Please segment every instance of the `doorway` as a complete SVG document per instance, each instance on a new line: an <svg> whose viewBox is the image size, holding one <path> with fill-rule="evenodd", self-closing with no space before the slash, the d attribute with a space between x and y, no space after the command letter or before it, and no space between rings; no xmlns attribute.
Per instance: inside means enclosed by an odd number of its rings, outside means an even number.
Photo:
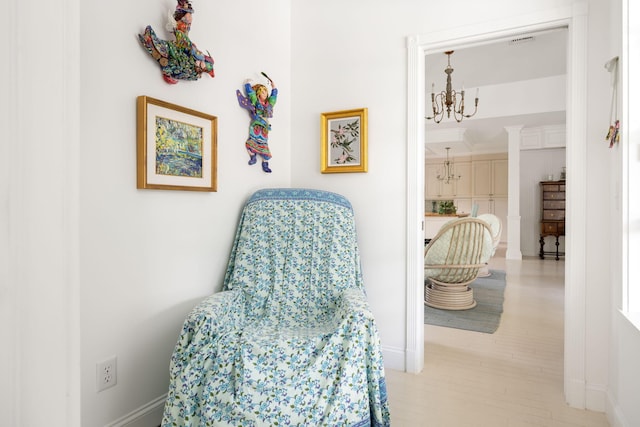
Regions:
<svg viewBox="0 0 640 427"><path fill-rule="evenodd" d="M421 235L424 217L424 165L425 69L424 58L426 54L455 46L457 48L514 37L525 32L541 31L566 26L568 30L567 59L567 178L572 184L567 193L567 223L571 228L567 230L565 269L565 351L564 388L567 401L572 407L585 408L585 384L584 289L580 284L585 281L585 233L578 232L571 233L571 229L582 230L586 229L586 216L584 207L586 203L586 148L578 142L586 139L586 111L587 9L578 7L552 9L533 16L519 16L502 23L488 23L483 27L461 28L420 36L408 37L408 71L407 170L407 302L406 371L411 372L421 372L424 363L423 286L423 241Z"/></svg>
<svg viewBox="0 0 640 427"><path fill-rule="evenodd" d="M425 201L427 210L434 211L438 200L453 199L458 212L470 213L474 205L479 207L478 214L489 213L497 215L503 224L502 242L510 241L507 254L510 259L521 259L522 255L533 256L538 254L540 197L533 197L539 190L539 182L550 176L560 179L565 157L567 31L566 26L532 33L521 33L517 37L481 43L460 49L448 48L425 56L426 82L426 114L434 119L425 120L425 169L426 181ZM459 107L462 89L465 93L465 118L454 114L436 117L432 110L430 96L435 100L435 109L446 110L440 103L444 98L441 94L445 87L445 70L450 66L452 72L447 75ZM452 183L439 183L436 175L440 174L445 155L450 155L456 177ZM479 96L479 108L474 108L474 94ZM425 229L433 232L427 217ZM561 245L564 250L564 239L560 240Z"/></svg>

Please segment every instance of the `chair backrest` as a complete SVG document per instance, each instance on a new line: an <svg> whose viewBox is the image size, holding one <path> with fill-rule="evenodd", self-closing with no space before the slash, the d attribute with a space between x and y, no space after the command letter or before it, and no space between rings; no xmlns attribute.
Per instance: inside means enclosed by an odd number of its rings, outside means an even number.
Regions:
<svg viewBox="0 0 640 427"><path fill-rule="evenodd" d="M478 212L479 206L477 203L473 203L472 206L471 212L470 216L472 217L476 217L478 216Z"/></svg>
<svg viewBox="0 0 640 427"><path fill-rule="evenodd" d="M479 270L490 258L493 248L493 242L490 229L486 222L477 218L466 217L451 221L445 224L425 248L425 278L430 277L444 283L464 283L476 278Z"/></svg>
<svg viewBox="0 0 640 427"><path fill-rule="evenodd" d="M225 277L223 290L240 289L244 296L247 315L256 318L269 317L272 322L286 326L295 326L296 322L309 324L309 319L315 318L319 321L330 314L340 293L349 288L363 289L353 210L348 200L340 195L324 191L303 189L264 189L256 192L245 204L237 231Z"/></svg>
<svg viewBox="0 0 640 427"><path fill-rule="evenodd" d="M488 213L484 214L480 214L477 218L487 222L491 231L493 243L493 254L499 245L502 231L502 223L500 218L493 214Z"/></svg>

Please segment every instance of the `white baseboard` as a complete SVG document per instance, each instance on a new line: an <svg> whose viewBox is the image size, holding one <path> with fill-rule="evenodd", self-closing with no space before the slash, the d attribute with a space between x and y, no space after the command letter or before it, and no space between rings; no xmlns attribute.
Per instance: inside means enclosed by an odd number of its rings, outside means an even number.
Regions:
<svg viewBox="0 0 640 427"><path fill-rule="evenodd" d="M620 409L619 405L612 398L611 393L607 393L607 408L606 412L608 421L612 427L628 427L629 425Z"/></svg>
<svg viewBox="0 0 640 427"><path fill-rule="evenodd" d="M587 387L585 396L586 400L586 409L593 411L600 412L606 412L607 406L607 391L605 386L599 384L595 385L590 383Z"/></svg>
<svg viewBox="0 0 640 427"><path fill-rule="evenodd" d="M585 383L582 381L571 379L567 380L565 377L565 399L568 405L575 408L580 409L586 409L585 405L586 399Z"/></svg>
<svg viewBox="0 0 640 427"><path fill-rule="evenodd" d="M388 347L382 346L381 348L383 355L385 369L391 369L401 371L406 371L405 362L405 352L401 349L392 347Z"/></svg>
<svg viewBox="0 0 640 427"><path fill-rule="evenodd" d="M115 421L104 426L107 427L157 427L161 424L165 400L168 394L164 394L150 402Z"/></svg>

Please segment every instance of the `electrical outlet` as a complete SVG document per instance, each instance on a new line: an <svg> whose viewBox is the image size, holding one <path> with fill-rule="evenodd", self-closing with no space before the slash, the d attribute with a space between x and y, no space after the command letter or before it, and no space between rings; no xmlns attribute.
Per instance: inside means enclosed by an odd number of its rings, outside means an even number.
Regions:
<svg viewBox="0 0 640 427"><path fill-rule="evenodd" d="M117 382L117 360L116 355L110 358L96 364L96 379L97 391L99 392L111 387L115 386Z"/></svg>

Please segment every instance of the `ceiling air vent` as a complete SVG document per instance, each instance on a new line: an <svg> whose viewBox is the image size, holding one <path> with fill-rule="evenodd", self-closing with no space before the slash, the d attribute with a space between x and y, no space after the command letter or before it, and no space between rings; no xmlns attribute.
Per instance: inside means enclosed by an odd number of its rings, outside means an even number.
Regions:
<svg viewBox="0 0 640 427"><path fill-rule="evenodd" d="M524 36L522 37L518 37L510 40L509 43L511 45L516 45L534 41L535 38L532 36Z"/></svg>

